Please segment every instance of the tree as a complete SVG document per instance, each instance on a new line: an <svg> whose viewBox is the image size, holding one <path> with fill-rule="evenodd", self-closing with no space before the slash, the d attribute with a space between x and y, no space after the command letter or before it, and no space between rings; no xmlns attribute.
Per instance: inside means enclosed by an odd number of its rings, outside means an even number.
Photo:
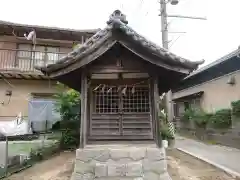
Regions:
<svg viewBox="0 0 240 180"><path fill-rule="evenodd" d="M56 109L56 111L60 113L61 119L61 121L53 126L53 129L60 129L62 132L62 137L61 144L63 148L68 148L74 146L78 146L79 142L80 132L80 93L74 90L69 88L62 84L58 83L57 88L58 90L55 96L57 100Z"/></svg>

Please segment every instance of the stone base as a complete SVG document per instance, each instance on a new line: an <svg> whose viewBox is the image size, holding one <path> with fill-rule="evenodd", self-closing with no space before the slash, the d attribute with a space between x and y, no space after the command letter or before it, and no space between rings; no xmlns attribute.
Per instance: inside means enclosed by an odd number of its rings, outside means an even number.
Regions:
<svg viewBox="0 0 240 180"><path fill-rule="evenodd" d="M76 160L73 174L71 180L171 180L171 179L167 171L167 165L165 152L165 148L158 148L154 145L145 144L143 145L94 145L88 146L83 149L78 149L76 152Z"/></svg>

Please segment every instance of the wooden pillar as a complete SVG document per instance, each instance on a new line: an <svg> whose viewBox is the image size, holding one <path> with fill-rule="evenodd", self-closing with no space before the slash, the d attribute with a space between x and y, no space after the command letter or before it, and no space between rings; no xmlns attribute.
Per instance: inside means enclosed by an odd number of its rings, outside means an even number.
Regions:
<svg viewBox="0 0 240 180"><path fill-rule="evenodd" d="M80 126L81 124L80 131L80 148L84 148L85 144L86 146L87 134L87 89L88 91L87 84L87 77L85 72L83 71L81 75L81 95L80 93L81 99L81 116L80 120L81 120Z"/></svg>
<svg viewBox="0 0 240 180"><path fill-rule="evenodd" d="M155 129L155 140L158 147L161 147L162 145L162 140L160 134L160 121L158 116L159 108L159 97L160 99L159 95L158 82L158 77L154 77L152 82L153 86L152 84L153 90L153 117Z"/></svg>
<svg viewBox="0 0 240 180"><path fill-rule="evenodd" d="M156 141L156 128L155 113L155 108L154 93L154 83L152 77L150 80L150 87L149 91L151 92L149 94L150 98L149 96L150 104L150 118L152 119L150 119L152 123L151 122L152 126L152 131L154 140Z"/></svg>
<svg viewBox="0 0 240 180"><path fill-rule="evenodd" d="M166 97L166 101L167 113L168 114L167 118L168 122L173 122L173 107L172 96L172 92L170 89L167 93Z"/></svg>

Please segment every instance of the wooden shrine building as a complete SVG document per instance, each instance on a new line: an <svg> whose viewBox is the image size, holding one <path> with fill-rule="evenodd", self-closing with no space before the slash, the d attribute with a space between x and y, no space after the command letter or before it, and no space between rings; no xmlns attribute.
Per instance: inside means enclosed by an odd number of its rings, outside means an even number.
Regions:
<svg viewBox="0 0 240 180"><path fill-rule="evenodd" d="M150 141L154 140L159 144L158 136L156 134L158 131L158 105L159 94L167 91L192 71L196 69L202 62L192 62L177 56L149 41L129 27L125 16L118 9L110 16L105 29L99 31L78 48L54 64L50 64L45 67L35 67L41 70L45 74L56 79L81 93L81 134L80 143L82 148L89 143L95 143L99 141L137 141L141 140Z"/></svg>

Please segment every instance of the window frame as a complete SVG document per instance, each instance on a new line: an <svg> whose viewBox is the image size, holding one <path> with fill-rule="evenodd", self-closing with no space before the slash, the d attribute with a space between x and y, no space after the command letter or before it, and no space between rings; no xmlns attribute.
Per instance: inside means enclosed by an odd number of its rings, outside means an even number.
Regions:
<svg viewBox="0 0 240 180"><path fill-rule="evenodd" d="M175 102L173 104L173 109L174 115L175 117L179 117L180 113L179 112L179 103Z"/></svg>
<svg viewBox="0 0 240 180"><path fill-rule="evenodd" d="M36 50L33 50L33 44L27 43L17 43L17 50L15 60L15 67L18 67L19 65L19 59L22 57L19 57L19 52L23 51L27 51L28 50L23 50L19 48L22 45L29 45L30 47L29 51L30 53L29 61L30 63L30 70L33 66L34 68L35 63L33 54L34 54ZM55 53L53 52L47 51L48 47L57 48L58 50L58 52L54 52L59 55L61 53L60 50L61 46L48 45L44 44L43 45L39 44L37 44L36 46L35 44L35 48L37 46L43 46L44 48L44 52L40 51L36 51L39 52L40 52L44 53L45 57L48 53ZM45 63L47 63L45 59L44 62Z"/></svg>
<svg viewBox="0 0 240 180"><path fill-rule="evenodd" d="M183 101L184 108L184 112L185 111L189 109L191 109L191 102L189 101Z"/></svg>

